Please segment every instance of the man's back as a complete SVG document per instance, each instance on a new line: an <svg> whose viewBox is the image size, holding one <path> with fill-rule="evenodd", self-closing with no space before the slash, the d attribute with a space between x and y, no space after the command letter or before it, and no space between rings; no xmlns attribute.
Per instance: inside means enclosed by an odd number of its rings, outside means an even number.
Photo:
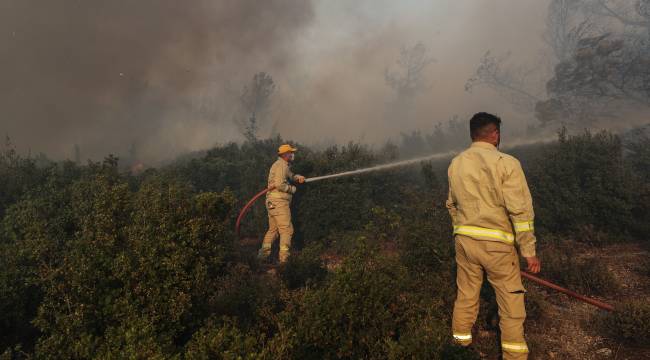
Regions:
<svg viewBox="0 0 650 360"><path fill-rule="evenodd" d="M515 234L530 232L529 236L516 236L520 246L528 247L523 255L527 256L532 250L534 254L534 238L532 234L534 214L529 190L519 162L512 156L499 152L493 145L483 142L474 142L471 147L454 158L448 170L449 182L449 197L447 203L452 218L456 233L463 234L477 239L501 241L510 244L515 244Z"/></svg>
<svg viewBox="0 0 650 360"><path fill-rule="evenodd" d="M500 118L488 113L476 113L470 121L470 135L473 142L471 147L453 159L448 171L449 179L449 195L447 203L454 227L457 291L452 318L452 331L454 340L461 346L468 346L473 342L472 330L478 314L480 290L485 274L494 289L499 310L501 335L501 346L504 360L523 360L527 358L528 348L524 336L524 326L525 316L524 295L525 290L521 281L518 255L514 245L518 243L521 254L527 259L530 271L539 272L539 261L535 256L535 237L533 233L533 212L531 196L520 163L513 157L496 150L500 140Z"/></svg>

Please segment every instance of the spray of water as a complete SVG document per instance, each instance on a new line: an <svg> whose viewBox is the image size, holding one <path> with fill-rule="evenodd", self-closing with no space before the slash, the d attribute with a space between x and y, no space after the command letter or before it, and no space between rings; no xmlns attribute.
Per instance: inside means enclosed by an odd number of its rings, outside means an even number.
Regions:
<svg viewBox="0 0 650 360"><path fill-rule="evenodd" d="M440 159L451 158L458 153L450 150L449 152L438 153L421 157L396 162L387 164L378 165L371 167L354 170L333 174L304 179L306 183L335 178L357 175L372 172L379 171L416 164L426 161ZM511 142L505 149L513 148L515 147L536 144L543 144L552 142L556 140L556 137L549 137L541 139L536 139L520 140L515 142Z"/></svg>
<svg viewBox="0 0 650 360"><path fill-rule="evenodd" d="M457 152L452 151L448 152L444 152L402 161L349 171L304 179L308 183L323 180L356 175L406 166L420 163L426 161L450 158L454 156ZM240 228L241 222L252 205L261 197L274 188L266 188L254 196L244 207L241 211L236 221L235 230L237 234L240 234ZM556 140L550 137L545 139L531 139L512 143L507 148L535 144L545 144Z"/></svg>
<svg viewBox="0 0 650 360"><path fill-rule="evenodd" d="M360 169L333 174L309 178L304 181L308 183L328 179L350 176L384 170L416 164L425 161L447 158L453 156L456 152L445 152L407 160L400 161L392 163L379 165L367 168Z"/></svg>

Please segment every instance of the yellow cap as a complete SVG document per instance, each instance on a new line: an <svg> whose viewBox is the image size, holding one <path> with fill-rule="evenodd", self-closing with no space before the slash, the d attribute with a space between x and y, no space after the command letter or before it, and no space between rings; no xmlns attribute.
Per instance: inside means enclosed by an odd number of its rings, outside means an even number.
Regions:
<svg viewBox="0 0 650 360"><path fill-rule="evenodd" d="M294 149L291 145L287 144L282 144L278 149L278 154L280 155L289 152L295 152L299 149L295 148Z"/></svg>

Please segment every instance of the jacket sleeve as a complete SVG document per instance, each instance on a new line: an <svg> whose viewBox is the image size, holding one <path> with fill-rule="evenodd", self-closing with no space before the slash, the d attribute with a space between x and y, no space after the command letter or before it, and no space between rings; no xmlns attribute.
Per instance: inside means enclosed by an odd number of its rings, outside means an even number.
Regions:
<svg viewBox="0 0 650 360"><path fill-rule="evenodd" d="M450 215L452 221L452 225L456 225L457 221L457 208L456 204L453 199L452 195L452 191L450 187L448 194L448 197L446 201L446 206Z"/></svg>
<svg viewBox="0 0 650 360"><path fill-rule="evenodd" d="M288 183L287 179L291 173L288 166L281 166L275 173L273 180L273 184L278 191L286 193L293 194L296 192L296 187Z"/></svg>
<svg viewBox="0 0 650 360"><path fill-rule="evenodd" d="M298 181L298 177L302 175L296 174L294 174L288 166L287 168L287 178L294 182L296 182Z"/></svg>
<svg viewBox="0 0 650 360"><path fill-rule="evenodd" d="M500 163L502 178L502 192L506 208L515 232L515 238L522 256L527 257L535 256L536 238L534 234L534 213L531 194L522 168L518 160L511 158L501 158Z"/></svg>
<svg viewBox="0 0 650 360"><path fill-rule="evenodd" d="M448 197L446 201L446 206L452 220L452 225L456 225L457 223L457 216L458 212L457 205L455 202L452 192L451 181L450 170L451 172L451 166L448 172L448 185L449 183Z"/></svg>

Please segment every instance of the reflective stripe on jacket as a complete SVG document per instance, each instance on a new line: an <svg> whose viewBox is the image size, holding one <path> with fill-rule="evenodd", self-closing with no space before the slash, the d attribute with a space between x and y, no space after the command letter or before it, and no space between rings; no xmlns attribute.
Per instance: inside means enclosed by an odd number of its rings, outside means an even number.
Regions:
<svg viewBox="0 0 650 360"><path fill-rule="evenodd" d="M500 152L491 144L484 142L473 142L470 148L457 155L452 161L448 169L449 187L449 196L446 204L452 218L455 233L482 240L501 241L510 244L518 243L522 256L527 257L535 256L534 215L531 195L522 169L518 160L511 156Z"/></svg>
<svg viewBox="0 0 650 360"><path fill-rule="evenodd" d="M281 158L278 158L270 168L268 180L268 187L274 186L275 189L267 193L267 199L280 199L290 201L296 190L295 186L290 184L290 181L295 181L297 175L294 175L291 171L288 162Z"/></svg>

